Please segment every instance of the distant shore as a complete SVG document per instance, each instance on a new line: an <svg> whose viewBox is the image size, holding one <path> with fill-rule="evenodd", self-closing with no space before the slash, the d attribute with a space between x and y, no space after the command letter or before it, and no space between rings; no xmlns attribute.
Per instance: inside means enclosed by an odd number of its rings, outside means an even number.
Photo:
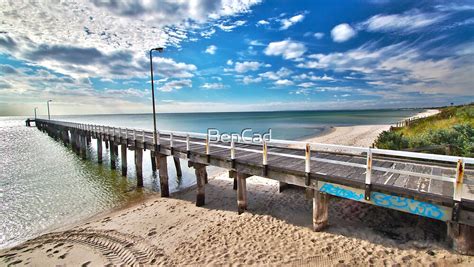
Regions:
<svg viewBox="0 0 474 267"><path fill-rule="evenodd" d="M129 265L135 263L173 265L246 264L283 265L287 264L332 265L340 264L351 265L429 265L435 263L439 265L469 265L474 263L474 258L453 253L443 241L443 222L424 219L404 213L343 199L332 199L329 212L330 227L321 233L311 231L312 215L312 202L305 200L304 191L298 188L290 188L279 194L277 181L255 177L248 178L247 185L250 210L241 215L237 214L236 194L232 187L233 182L225 172L215 177L211 178L206 186L206 206L196 208L194 187L175 193L169 198L152 197L142 202L101 215L63 230L38 237L13 248L1 251L0 261L16 262L20 264L47 265L104 265L108 263ZM367 135L391 125L336 127L333 132L318 138L330 141L337 137L345 141L340 143L347 145L356 144L364 146L369 143L357 142L358 137L372 144ZM436 114L428 111L416 115Z"/></svg>
<svg viewBox="0 0 474 267"><path fill-rule="evenodd" d="M304 139L307 142L322 143L344 145L364 147L370 147L381 132L389 130L392 125L390 124L382 124L380 125L362 125L346 126L334 127L329 131L317 136ZM405 119L414 118L427 117L439 113L439 110L433 109L428 109L413 116Z"/></svg>

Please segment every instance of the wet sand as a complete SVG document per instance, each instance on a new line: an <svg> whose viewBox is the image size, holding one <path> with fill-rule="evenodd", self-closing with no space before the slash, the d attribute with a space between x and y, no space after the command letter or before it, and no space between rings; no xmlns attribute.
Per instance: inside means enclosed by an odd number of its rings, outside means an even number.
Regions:
<svg viewBox="0 0 474 267"><path fill-rule="evenodd" d="M141 203L87 221L65 230L49 233L10 249L1 251L1 262L40 265L85 265L96 266L111 263L116 265L147 264L175 265L236 264L324 265L391 265L395 264L410 265L428 265L435 264L443 266L453 265L472 266L474 257L458 255L451 251L446 240L446 225L442 222L348 200L332 198L329 210L329 227L320 233L311 231L312 213L312 202L305 199L304 189L290 188L278 194L278 183L272 180L256 177L249 178L247 184L249 206L247 212L241 215L237 214L236 192L232 189L233 180L228 178L226 172L208 181L206 188L206 206L195 207L195 189L191 188L167 198L153 197Z"/></svg>

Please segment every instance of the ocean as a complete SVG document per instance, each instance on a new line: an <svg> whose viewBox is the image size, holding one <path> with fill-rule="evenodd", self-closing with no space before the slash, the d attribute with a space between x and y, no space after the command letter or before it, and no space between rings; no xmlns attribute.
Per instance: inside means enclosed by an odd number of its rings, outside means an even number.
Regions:
<svg viewBox="0 0 474 267"><path fill-rule="evenodd" d="M144 189L137 189L134 168L129 168L127 177L122 177L119 170L110 170L107 150L104 154L104 165L97 164L95 141L88 149L92 160L82 160L68 148L33 127L25 127L24 121L27 117L0 117L0 248L8 247L39 235L47 231L80 221L106 211L140 200L159 191L159 178L152 172L149 151L145 151L143 168L144 182ZM217 129L221 132L240 132L245 128L250 128L254 132L264 133L272 129L272 138L296 140L321 134L333 126L389 124L420 113L419 109L404 110L314 111L244 112L212 113L177 113L157 114L158 129L206 133L208 128ZM51 119L112 126L153 130L152 114L121 114L119 115L89 115L53 116ZM182 163L183 177L178 180L174 168L169 167L170 191L175 192L195 184L194 169L187 169L187 164ZM209 176L218 173L218 168L209 169ZM129 156L127 165L134 166L133 158Z"/></svg>

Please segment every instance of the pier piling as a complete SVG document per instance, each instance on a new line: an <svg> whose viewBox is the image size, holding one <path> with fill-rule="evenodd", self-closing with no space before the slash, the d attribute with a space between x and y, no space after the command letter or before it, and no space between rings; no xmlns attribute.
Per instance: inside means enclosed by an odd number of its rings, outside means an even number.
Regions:
<svg viewBox="0 0 474 267"><path fill-rule="evenodd" d="M238 214L242 214L246 209L247 211L247 195L246 184L246 180L249 176L245 174L239 172L238 171L236 175L237 177L237 198Z"/></svg>
<svg viewBox="0 0 474 267"><path fill-rule="evenodd" d="M180 178L182 177L182 172L181 168L180 161L179 157L173 157L173 159L176 170L177 177ZM207 180L207 174L206 176L206 182Z"/></svg>
<svg viewBox="0 0 474 267"><path fill-rule="evenodd" d="M127 176L127 145L123 144L121 144L121 166L122 176Z"/></svg>
<svg viewBox="0 0 474 267"><path fill-rule="evenodd" d="M98 163L101 164L102 164L103 159L102 158L102 153L103 149L102 144L102 138L103 137L99 136L97 138L97 151Z"/></svg>
<svg viewBox="0 0 474 267"><path fill-rule="evenodd" d="M284 182L281 182L280 180L279 185L279 193L281 193L286 189L288 188L288 184Z"/></svg>
<svg viewBox="0 0 474 267"><path fill-rule="evenodd" d="M87 143L86 136L84 135L80 135L81 142L80 140L81 145L81 149L80 153L83 160L87 159L87 152L86 154L87 148Z"/></svg>
<svg viewBox="0 0 474 267"><path fill-rule="evenodd" d="M152 168L152 172L156 172L157 168L157 161L154 153L155 153L154 151L150 151L151 164Z"/></svg>
<svg viewBox="0 0 474 267"><path fill-rule="evenodd" d="M110 142L110 147L109 151L110 155L110 159L111 169L116 169L116 164L117 154L116 150L118 150L117 144L116 146L111 140Z"/></svg>
<svg viewBox="0 0 474 267"><path fill-rule="evenodd" d="M141 149L136 147L135 150L135 163L137 182L137 187L143 187L143 177L142 168L143 150Z"/></svg>
<svg viewBox="0 0 474 267"><path fill-rule="evenodd" d="M458 222L448 222L448 235L452 242L452 246L455 251L461 254L465 255L474 256L474 227L472 226L456 223Z"/></svg>
<svg viewBox="0 0 474 267"><path fill-rule="evenodd" d="M169 192L168 175L167 160L167 156L162 154L159 154L155 156L158 157L159 167L160 188L162 198L163 197L169 197Z"/></svg>
<svg viewBox="0 0 474 267"><path fill-rule="evenodd" d="M197 185L196 194L197 192L196 199L196 206L200 207L201 206L205 205L205 183L204 178L206 174L206 165L203 164L193 163L193 167L195 168L196 183Z"/></svg>
<svg viewBox="0 0 474 267"><path fill-rule="evenodd" d="M327 225L328 223L328 213L329 195L317 191L314 192L313 203L313 230L316 231L320 231L324 229Z"/></svg>

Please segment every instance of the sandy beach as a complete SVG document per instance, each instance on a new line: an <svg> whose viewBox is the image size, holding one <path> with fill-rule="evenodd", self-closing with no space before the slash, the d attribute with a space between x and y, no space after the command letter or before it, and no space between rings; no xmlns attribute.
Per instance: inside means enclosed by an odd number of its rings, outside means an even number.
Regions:
<svg viewBox="0 0 474 267"><path fill-rule="evenodd" d="M305 141L318 143L322 143L354 146L365 147L371 146L374 141L381 132L389 130L392 125L388 124L383 124L381 125L363 125L349 126L335 127L331 129L328 133L324 135L306 139ZM421 118L431 116L439 113L439 110L433 109L429 109L419 113L409 118Z"/></svg>
<svg viewBox="0 0 474 267"><path fill-rule="evenodd" d="M472 266L474 258L455 254L446 242L446 225L441 222L348 200L332 198L329 209L329 227L321 232L312 232L311 227L312 202L305 199L304 189L290 188L278 194L278 182L258 177L248 178L247 185L249 202L248 211L241 215L237 214L236 192L232 188L233 180L228 178L226 172L210 179L206 187L206 206L195 207L195 189L191 188L173 195L169 198L151 197L144 202L102 215L68 228L46 234L17 246L0 252L0 261L6 264L35 265L39 266L64 265L101 266L107 264L121 265L144 264L177 265L245 264L330 266L335 265L409 265ZM374 131L382 131L391 125L338 127L327 135L311 139L315 142L336 142L344 140L341 144L367 146L372 143Z"/></svg>

